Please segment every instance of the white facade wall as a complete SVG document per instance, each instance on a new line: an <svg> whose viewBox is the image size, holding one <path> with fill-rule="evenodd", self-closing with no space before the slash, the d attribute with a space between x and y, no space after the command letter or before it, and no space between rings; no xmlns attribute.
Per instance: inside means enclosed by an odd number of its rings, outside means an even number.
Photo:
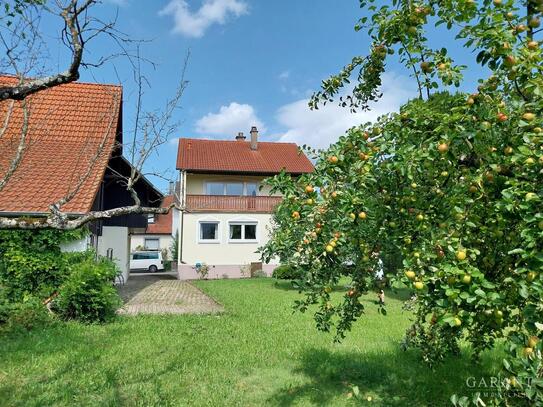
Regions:
<svg viewBox="0 0 543 407"><path fill-rule="evenodd" d="M180 215L180 211L176 208L173 208L171 209L172 213L172 237L175 237L176 232L179 230L180 225L180 221L179 219Z"/></svg>
<svg viewBox="0 0 543 407"><path fill-rule="evenodd" d="M108 256L108 249L112 249L112 257L114 261L121 270L125 280L127 280L129 275L130 247L128 229L127 227L108 226L104 226L102 230L102 236L98 236L98 254L102 256Z"/></svg>
<svg viewBox="0 0 543 407"><path fill-rule="evenodd" d="M199 277L193 267L198 263L205 263L209 268L209 278L221 278L226 276L232 278L249 277L241 272L252 263L261 261L261 255L255 251L269 240L271 228L271 214L261 214L247 213L243 214L231 213L185 213L184 219L181 256L183 264L179 265L179 279L194 279ZM229 240L229 225L231 221L236 222L257 222L256 232L257 236L257 242L234 242ZM218 237L218 243L200 242L199 237L199 229L201 221L219 222ZM273 262L269 265L263 265L264 272L270 274L277 265Z"/></svg>
<svg viewBox="0 0 543 407"><path fill-rule="evenodd" d="M182 261L193 265L199 262L202 263L224 265L237 265L260 261L260 255L255 251L261 246L265 244L269 239L271 214L255 214L251 213L245 214L221 213L190 213L185 215L184 219L185 223L183 233L183 246ZM257 242L235 242L229 241L229 221L257 222ZM204 243L199 241L199 225L200 221L219 221L219 228L218 232L219 236L219 243Z"/></svg>
<svg viewBox="0 0 543 407"><path fill-rule="evenodd" d="M108 253L108 249L112 249L113 260L120 269L124 277L125 281L128 279L129 271L128 231L128 228L124 227L107 227L103 227L103 235L97 237L98 242L97 253L101 256L107 257ZM60 247L62 252L83 252L91 248L90 245L90 237L87 237L69 242L61 243Z"/></svg>
<svg viewBox="0 0 543 407"><path fill-rule="evenodd" d="M84 237L84 238L77 240L76 240L69 242L65 242L60 244L60 248L62 252L82 252L86 251L89 247L89 237Z"/></svg>

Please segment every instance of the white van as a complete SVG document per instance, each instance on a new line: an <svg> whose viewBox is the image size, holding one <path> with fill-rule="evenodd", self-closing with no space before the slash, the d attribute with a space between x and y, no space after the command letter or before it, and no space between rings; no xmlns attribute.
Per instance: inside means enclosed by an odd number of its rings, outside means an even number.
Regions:
<svg viewBox="0 0 543 407"><path fill-rule="evenodd" d="M161 251L138 251L131 253L130 261L130 270L146 270L153 273L160 270L164 271L164 264Z"/></svg>

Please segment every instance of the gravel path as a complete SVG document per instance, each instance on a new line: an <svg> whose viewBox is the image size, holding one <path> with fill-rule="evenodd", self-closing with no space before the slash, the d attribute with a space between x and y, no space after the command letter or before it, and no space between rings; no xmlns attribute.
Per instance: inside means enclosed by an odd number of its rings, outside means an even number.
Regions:
<svg viewBox="0 0 543 407"><path fill-rule="evenodd" d="M223 307L190 283L185 281L180 281L169 275L162 275L161 274L140 276L136 275L131 275L125 285L119 287L119 293L125 304L119 311L119 314L129 315L144 314L198 314L215 313L223 311Z"/></svg>

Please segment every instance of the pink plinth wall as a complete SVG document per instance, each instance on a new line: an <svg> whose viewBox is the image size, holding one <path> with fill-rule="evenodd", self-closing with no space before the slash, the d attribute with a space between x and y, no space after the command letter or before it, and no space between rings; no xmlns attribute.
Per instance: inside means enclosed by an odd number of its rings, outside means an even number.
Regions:
<svg viewBox="0 0 543 407"><path fill-rule="evenodd" d="M236 278L249 278L251 275L242 275L241 271L244 265L208 265L209 269L207 279ZM177 269L178 271L178 280L196 280L200 278L193 265L184 264L180 264ZM273 270L279 265L263 264L263 272L269 277L271 277Z"/></svg>

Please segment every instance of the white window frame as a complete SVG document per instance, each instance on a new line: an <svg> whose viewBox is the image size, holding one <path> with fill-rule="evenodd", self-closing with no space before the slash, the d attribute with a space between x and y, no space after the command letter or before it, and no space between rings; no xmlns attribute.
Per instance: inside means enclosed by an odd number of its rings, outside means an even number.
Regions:
<svg viewBox="0 0 543 407"><path fill-rule="evenodd" d="M200 244L220 244L221 242L221 222L219 219L213 218L202 218L204 219L199 219L197 223L197 232L196 230L197 242ZM204 223L212 223L217 224L217 239L202 239L201 236L201 224L203 224Z"/></svg>
<svg viewBox="0 0 543 407"><path fill-rule="evenodd" d="M208 192L208 185L213 184L223 184L223 192L221 196L244 196L251 197L254 195L247 195L247 184L256 184L256 190L255 188L256 195L254 196L259 196L260 181L255 181L226 180L219 181L213 180L208 180L204 182L204 191L205 195L210 195ZM242 184L242 195L226 195L227 184L233 184L231 183Z"/></svg>
<svg viewBox="0 0 543 407"><path fill-rule="evenodd" d="M227 229L228 237L228 242L233 244L244 243L249 243L253 244L255 243L259 243L258 233L259 231L258 220L254 219L233 219L228 221L228 231ZM230 239L230 227L234 225L242 225L241 234L241 239ZM255 239L245 239L245 225L254 225L256 230L255 231Z"/></svg>
<svg viewBox="0 0 543 407"><path fill-rule="evenodd" d="M157 215L153 214L148 214L147 217L147 223L150 224L154 224L156 220L155 217Z"/></svg>

